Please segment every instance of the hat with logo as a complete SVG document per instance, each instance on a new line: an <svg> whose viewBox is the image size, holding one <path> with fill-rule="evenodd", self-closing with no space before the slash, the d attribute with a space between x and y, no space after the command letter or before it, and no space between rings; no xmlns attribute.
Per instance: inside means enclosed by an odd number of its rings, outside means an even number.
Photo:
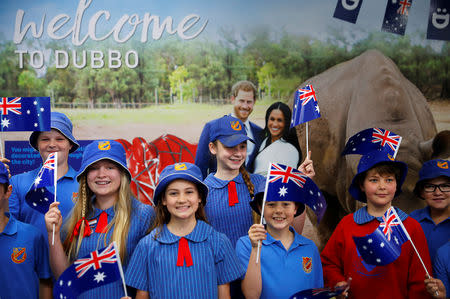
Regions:
<svg viewBox="0 0 450 299"><path fill-rule="evenodd" d="M424 163L421 168L419 172L419 179L416 184L414 190L415 194L420 197L420 192L423 184L425 180L428 180L443 176L444 177L450 178L450 163L448 160L438 159L433 159L435 160L430 160Z"/></svg>
<svg viewBox="0 0 450 299"><path fill-rule="evenodd" d="M207 204L206 203L206 199L208 194L208 189L207 185L203 183L201 170L194 164L186 162L176 163L168 166L164 168L160 175L158 183L155 189L154 194L153 201L155 205L158 205L167 186L173 181L179 179L186 180L196 184L197 187L201 196L203 205Z"/></svg>
<svg viewBox="0 0 450 299"><path fill-rule="evenodd" d="M246 135L246 131L244 125L241 120L238 119L229 115L226 115L222 117L211 122L211 127L210 125L211 133L210 142L214 142L215 140L219 140L224 146L229 147L233 147L243 142L248 140L254 143L254 141Z"/></svg>
<svg viewBox="0 0 450 299"><path fill-rule="evenodd" d="M126 154L124 149L122 145L118 142L113 140L96 140L86 146L83 154L81 166L78 172L77 177L78 182L80 180L80 176L84 173L89 166L101 160L107 159L116 163L120 165L128 176L130 180L132 176L127 166L126 158Z"/></svg>
<svg viewBox="0 0 450 299"><path fill-rule="evenodd" d="M391 164L396 167L400 169L401 172L400 179L397 183L397 189L395 195L396 197L402 192L401 187L405 180L407 172L407 165L403 162L399 161L395 161L391 155L388 152L380 150L376 150L363 155L360 159L357 170L357 174L355 175L349 188L349 193L357 200L365 203L367 200L365 193L361 189L359 185L359 177L360 177L366 174L364 173L379 164Z"/></svg>
<svg viewBox="0 0 450 299"><path fill-rule="evenodd" d="M72 134L73 127L72 123L66 115L62 113L58 112L51 112L51 128L57 130L69 140L72 145L72 147L69 152L71 153L75 151L80 147L78 143ZM35 149L38 150L37 145L37 141L38 137L41 132L39 131L35 131L30 135L29 140L30 145Z"/></svg>

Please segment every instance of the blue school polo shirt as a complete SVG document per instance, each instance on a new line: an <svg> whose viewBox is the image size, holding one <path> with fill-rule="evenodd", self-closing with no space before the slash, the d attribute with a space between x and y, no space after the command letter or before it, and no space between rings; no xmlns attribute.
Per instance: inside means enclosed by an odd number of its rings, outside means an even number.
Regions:
<svg viewBox="0 0 450 299"><path fill-rule="evenodd" d="M446 289L447 297L450 297L450 239L446 243L437 250L436 257L434 261L433 268L436 274L436 278L440 279L443 283Z"/></svg>
<svg viewBox="0 0 450 299"><path fill-rule="evenodd" d="M148 229L151 225L155 214L152 206L144 204L132 197L132 208L131 221L126 246L127 254L125 259L122 264L124 271L127 269L128 262L140 239L145 236ZM92 235L84 237L77 257L82 257L87 255L93 251L99 249L106 247L110 242L114 227L111 228L107 234L95 232L96 223L91 226ZM94 299L105 298L120 298L124 296L123 284L121 280L119 280L112 283L93 289L87 291L81 294L78 298L90 298ZM93 213L86 218L89 220L98 219L103 210L94 207ZM111 208L104 210L107 214L108 222L109 224L113 219L115 214L113 206Z"/></svg>
<svg viewBox="0 0 450 299"><path fill-rule="evenodd" d="M232 179L235 183L239 202L233 206L229 206L228 197L228 183L231 181L222 180L215 177L214 174L210 174L203 182L209 187L209 191L205 208L205 212L208 220L215 230L225 234L230 240L234 249L237 240L241 237L247 235L249 228L253 224L251 207L249 203L251 199L249 191L241 174ZM263 176L251 173L250 178L255 187L257 184L261 184L266 180Z"/></svg>
<svg viewBox="0 0 450 299"><path fill-rule="evenodd" d="M294 240L288 251L280 241L275 239L269 234L267 234L267 239L262 242L260 254L262 285L261 298L288 298L299 291L307 289L323 287L323 281L322 266L319 252L315 244L310 240L300 235L291 227L290 229L295 235ZM252 247L248 235L239 239L236 245L236 251L242 265L247 269L249 261Z"/></svg>
<svg viewBox="0 0 450 299"><path fill-rule="evenodd" d="M425 234L427 241L431 259L432 262L434 262L437 250L447 242L450 238L450 217L436 225L432 219L430 213L430 209L427 205L425 208L413 211L410 216L419 222Z"/></svg>
<svg viewBox="0 0 450 299"><path fill-rule="evenodd" d="M199 220L192 232L184 237L188 240L189 249L193 260L193 265L189 267L184 266L180 267L176 266L177 262L179 237L171 233L165 224L155 241L155 234L160 229L156 229L140 241L133 255L125 276L127 284L139 290L148 291L151 298L218 298L218 285L226 284L244 275L244 269L241 265L227 237L223 234L217 232L209 225Z"/></svg>
<svg viewBox="0 0 450 299"><path fill-rule="evenodd" d="M18 220L22 222L31 224L38 228L43 234L47 241L47 232L45 224L44 215L30 207L26 202L25 196L30 187L33 183L41 167L40 167L31 171L13 176L10 181L13 189L9 201L9 209L11 214ZM67 173L57 181L57 199L60 203L59 208L61 212L63 219L66 219L74 204L72 197L77 194L79 185L76 179L76 172L70 165ZM54 193L54 187L47 188L50 192Z"/></svg>
<svg viewBox="0 0 450 299"><path fill-rule="evenodd" d="M0 235L0 298L4 299L15 298L39 298L39 279L49 279L51 274L48 261L49 257L47 243L42 234L38 229L31 225L17 221L10 213L5 213L9 220L4 230Z"/></svg>

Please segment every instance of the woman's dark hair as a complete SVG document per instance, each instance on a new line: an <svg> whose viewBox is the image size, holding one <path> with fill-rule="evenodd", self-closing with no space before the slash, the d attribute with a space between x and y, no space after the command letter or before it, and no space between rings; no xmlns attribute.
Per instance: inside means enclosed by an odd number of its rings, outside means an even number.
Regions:
<svg viewBox="0 0 450 299"><path fill-rule="evenodd" d="M271 136L268 126L268 122L270 115L273 110L280 110L283 115L285 125L282 134L282 138L286 141L293 145L297 150L299 154L299 166L302 161L302 154L298 140L295 128L290 128L291 118L292 114L289 106L282 102L275 102L267 109L265 117L265 126L262 132L262 139L268 138L266 142L265 147L269 146L271 144L271 140L270 136Z"/></svg>

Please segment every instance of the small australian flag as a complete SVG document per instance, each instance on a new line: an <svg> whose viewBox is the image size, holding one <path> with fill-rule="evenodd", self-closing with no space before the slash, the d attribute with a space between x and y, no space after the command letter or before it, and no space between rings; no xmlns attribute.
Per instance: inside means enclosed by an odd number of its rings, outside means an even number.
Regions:
<svg viewBox="0 0 450 299"><path fill-rule="evenodd" d="M50 204L54 201L54 193L50 192L47 188L49 187L53 189L56 183L57 161L57 152L53 153L50 153L47 158L34 181L29 190L25 196L26 201L29 206L41 213L45 214L49 209Z"/></svg>
<svg viewBox="0 0 450 299"><path fill-rule="evenodd" d="M50 102L50 97L2 97L0 101L0 116L1 120L0 127L0 131L6 132L9 131L51 131L50 117L51 113Z"/></svg>
<svg viewBox="0 0 450 299"><path fill-rule="evenodd" d="M300 88L295 92L294 105L290 127L294 127L298 125L312 120L321 117L319 108L316 96L316 91L311 84L304 87Z"/></svg>
<svg viewBox="0 0 450 299"><path fill-rule="evenodd" d="M382 31L388 32L401 35L404 35L405 33L408 17L409 10L412 4L412 0L388 0L382 26Z"/></svg>
<svg viewBox="0 0 450 299"><path fill-rule="evenodd" d="M266 201L288 201L299 202L308 205L314 212L317 216L319 223L326 209L326 202L322 193L316 184L307 176L293 167L272 163L267 177L268 183Z"/></svg>
<svg viewBox="0 0 450 299"><path fill-rule="evenodd" d="M55 284L53 290L54 298L60 298L75 299L82 293L88 290L96 288L119 280L122 276L122 271L119 254L115 241L106 247L92 252L88 255L77 260L70 266L66 269Z"/></svg>
<svg viewBox="0 0 450 299"><path fill-rule="evenodd" d="M395 207L390 207L383 216L383 220L374 232L364 237L353 237L358 253L362 258L365 263L374 266L379 266L386 265L393 262L400 256L402 244L409 240L407 232L405 232L404 227L401 220L393 209Z"/></svg>
<svg viewBox="0 0 450 299"><path fill-rule="evenodd" d="M355 154L359 154L364 155L370 152L377 150L381 150L388 153L395 159L399 149L402 139L402 137L390 131L380 128L370 128L361 131L349 138L341 155Z"/></svg>

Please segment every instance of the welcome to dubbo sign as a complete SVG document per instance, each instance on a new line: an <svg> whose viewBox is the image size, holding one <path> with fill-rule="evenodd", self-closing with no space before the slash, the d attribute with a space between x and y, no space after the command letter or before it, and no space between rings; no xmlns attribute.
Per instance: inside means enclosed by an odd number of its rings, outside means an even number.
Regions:
<svg viewBox="0 0 450 299"><path fill-rule="evenodd" d="M85 14L93 0L80 0L74 15L62 13L51 16L44 13L41 18L39 23L27 20L27 12L23 9L18 9L15 18L13 40L14 44L22 44L25 38L38 40L46 38L54 41L68 39L73 46L81 46L90 40L97 42L111 38L118 44L124 44L136 35L141 43L145 43L150 39L159 40L165 32L170 35L177 35L184 40L189 40L198 37L208 24L208 20L196 14L187 14L179 22L175 22L172 16L161 17L148 12L128 14L123 14L113 24L109 24L111 14L109 10L97 10L87 19ZM56 68L66 68L71 64L77 68L83 68L87 66L89 56L90 68L120 68L123 64L129 68L136 68L139 63L139 52L131 48L124 53L116 49L109 49L105 52L93 49L79 51L57 50L51 51L50 55L45 55L44 50L38 49L21 49L14 52L18 55L19 68L24 68L26 60L32 68L39 69L43 67L47 60L54 59ZM82 34L82 29L87 26L87 32Z"/></svg>

